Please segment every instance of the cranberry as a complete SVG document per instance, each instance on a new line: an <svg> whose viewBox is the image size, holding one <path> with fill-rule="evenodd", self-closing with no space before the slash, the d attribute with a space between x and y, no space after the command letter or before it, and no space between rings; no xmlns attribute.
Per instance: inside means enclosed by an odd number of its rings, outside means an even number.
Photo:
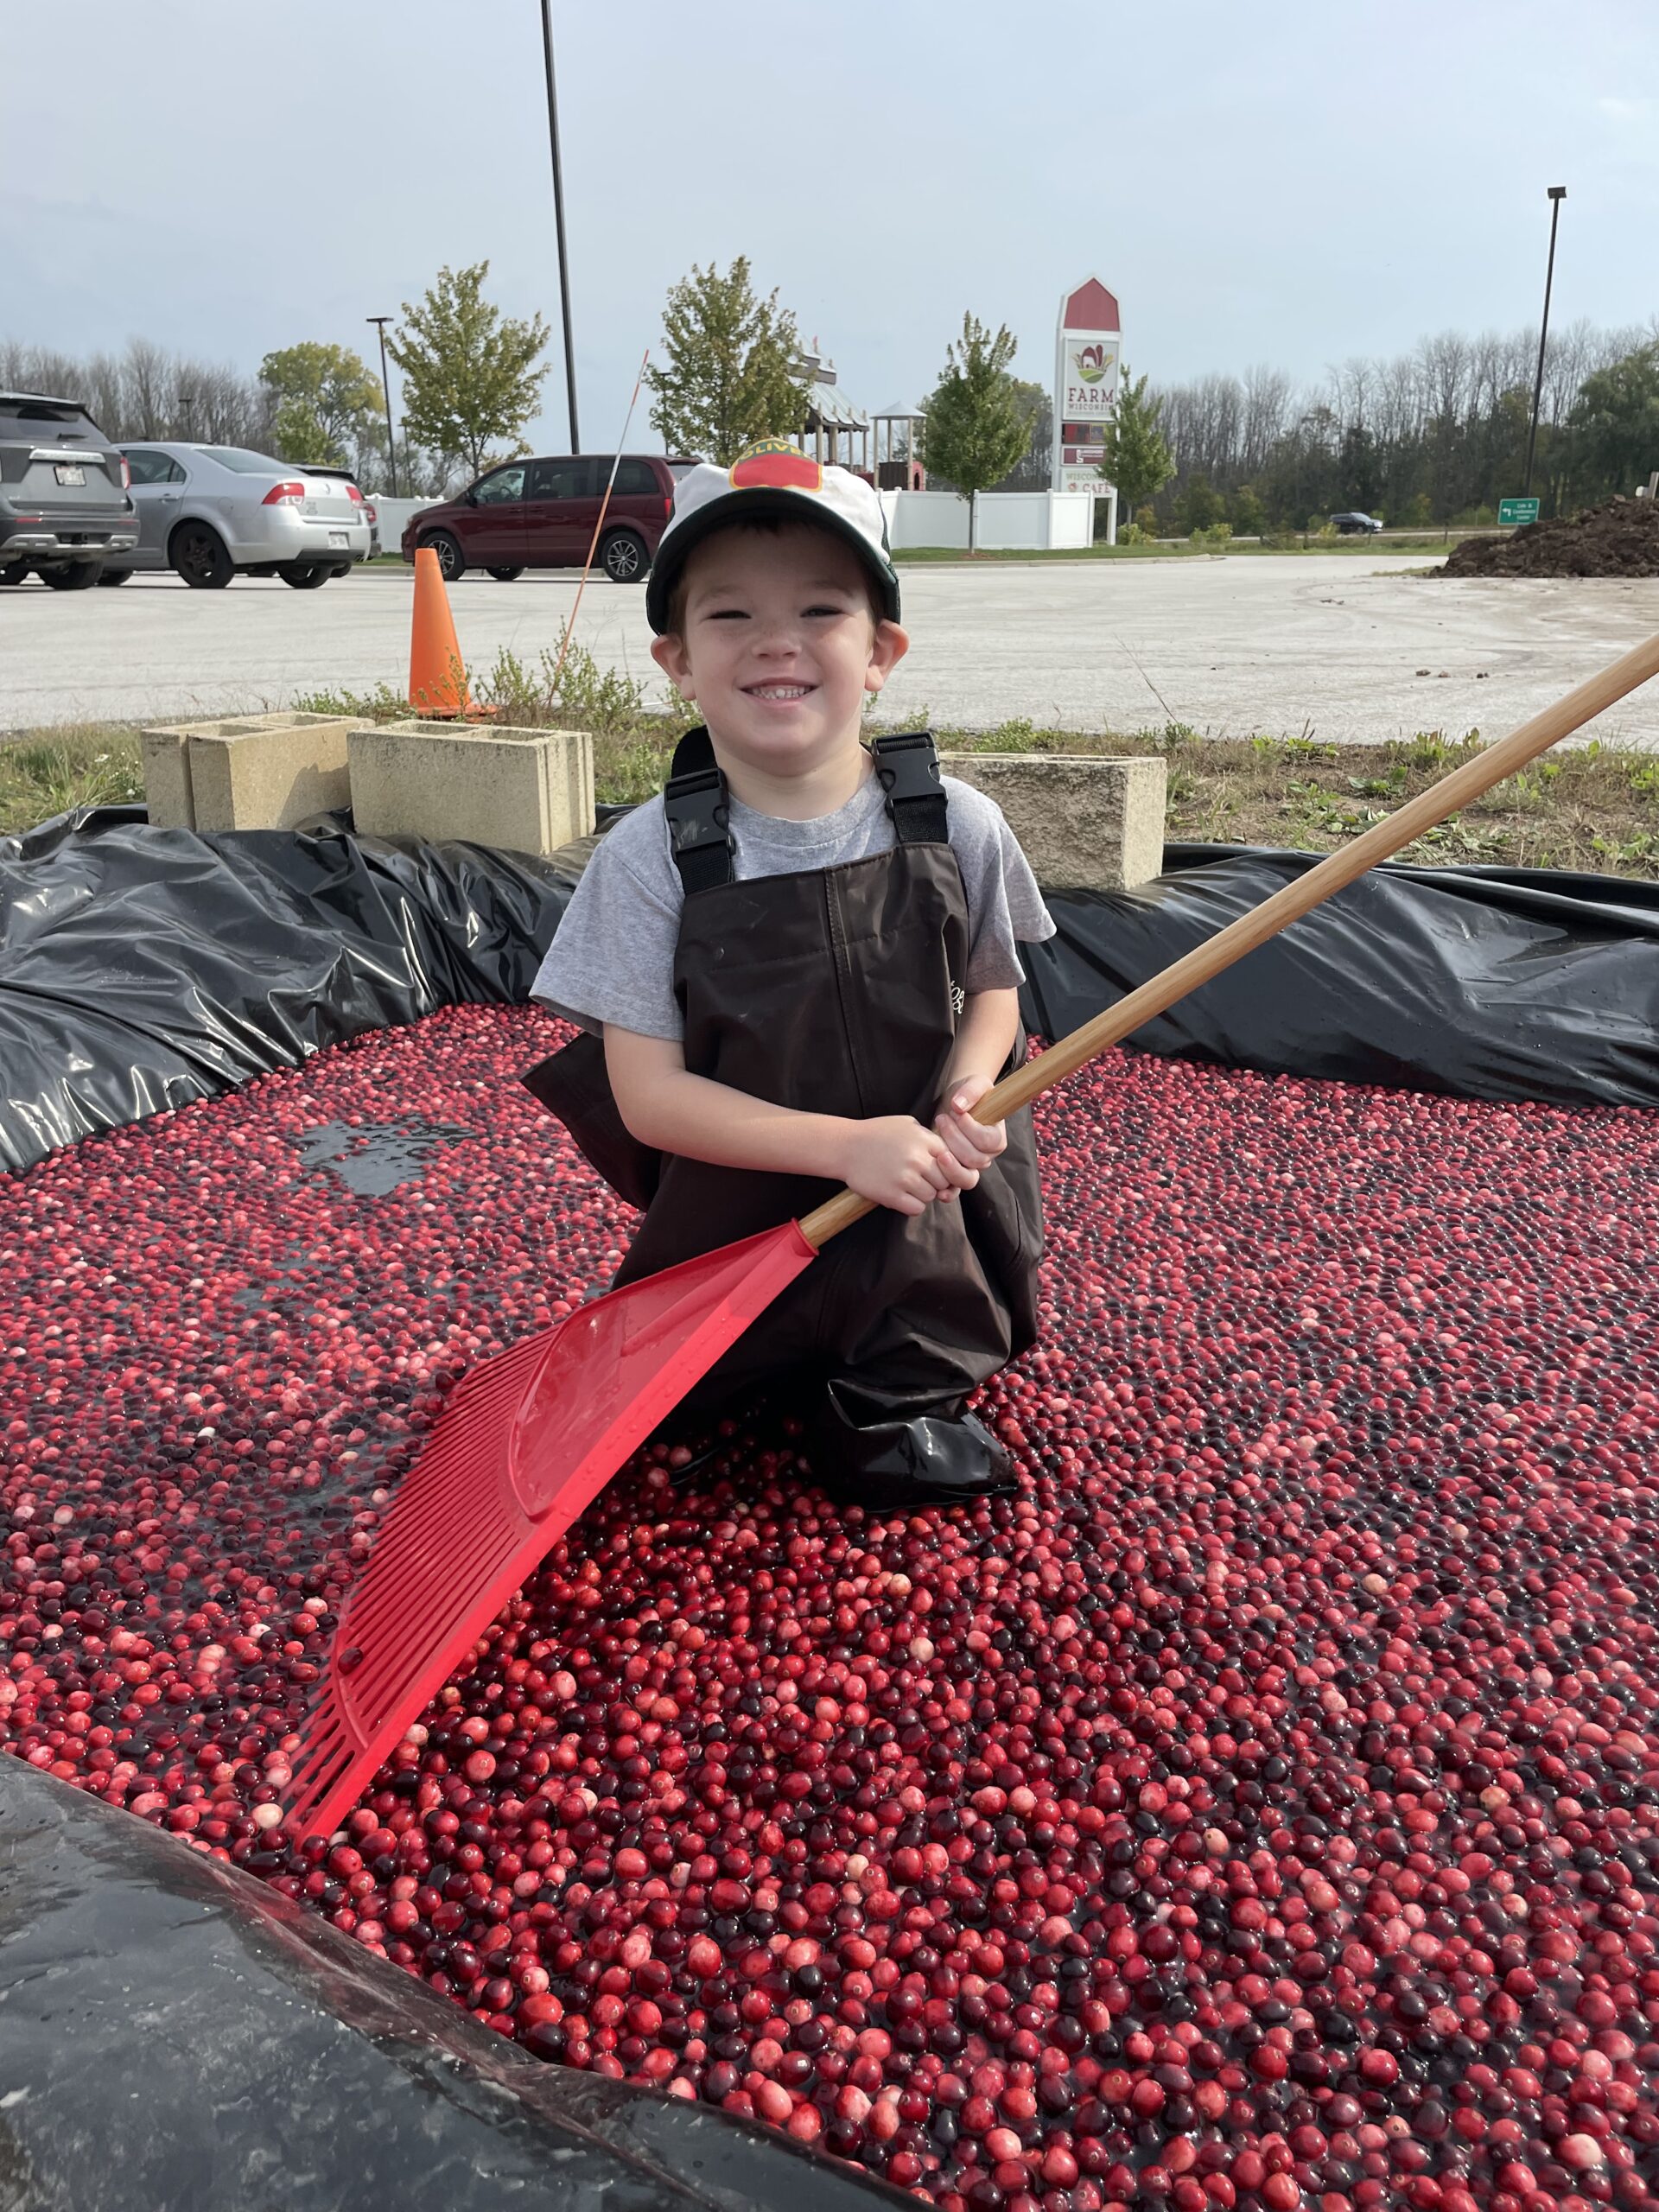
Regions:
<svg viewBox="0 0 1659 2212"><path fill-rule="evenodd" d="M813 1484L787 1414L715 1425L709 1459L656 1444L616 1477L485 1634L331 1839L295 1840L280 1825L299 1719L385 1506L461 1371L579 1304L616 1266L629 1222L540 1111L499 1084L560 1033L524 1008L460 1007L65 1153L0 1186L8 1314L0 1344L0 1740L15 1753L257 1873L544 2057L744 2112L945 2205L1491 2209L1640 2204L1659 2140L1659 1576L1651 1562L1659 1148L1649 1116L1428 1099L1123 1058L1039 1107L1050 1223L1042 1343L981 1395L1023 1477L1013 1499L905 1516L834 1506ZM366 1143L389 1096L421 1097L439 1128L396 1190L369 1197L308 1161L323 1126Z"/></svg>

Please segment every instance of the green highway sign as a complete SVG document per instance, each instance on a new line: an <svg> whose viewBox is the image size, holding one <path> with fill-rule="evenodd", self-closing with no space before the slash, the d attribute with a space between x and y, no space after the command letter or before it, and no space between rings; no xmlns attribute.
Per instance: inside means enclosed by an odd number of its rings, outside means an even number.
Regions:
<svg viewBox="0 0 1659 2212"><path fill-rule="evenodd" d="M1498 509L1498 522L1501 526L1531 524L1538 520L1541 501L1536 498L1506 498L1500 500Z"/></svg>

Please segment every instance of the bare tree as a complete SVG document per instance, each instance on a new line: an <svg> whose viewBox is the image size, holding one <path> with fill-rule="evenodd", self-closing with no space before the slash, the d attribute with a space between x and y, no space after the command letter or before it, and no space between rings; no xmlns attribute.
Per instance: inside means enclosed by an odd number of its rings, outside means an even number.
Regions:
<svg viewBox="0 0 1659 2212"><path fill-rule="evenodd" d="M8 387L73 399L85 406L109 436L120 440L176 439L258 446L269 441L270 397L257 382L229 365L169 354L150 341L134 339L119 357L101 352L83 359L15 340L0 342L0 380Z"/></svg>
<svg viewBox="0 0 1659 2212"><path fill-rule="evenodd" d="M1258 364L1246 372L1243 380L1239 462L1247 478L1254 478L1264 466L1272 450L1282 435L1290 412L1291 382L1284 372Z"/></svg>
<svg viewBox="0 0 1659 2212"><path fill-rule="evenodd" d="M1335 408L1342 423L1362 429L1370 427L1370 419L1374 407L1379 374L1378 363L1365 356L1350 356L1343 364L1329 372Z"/></svg>
<svg viewBox="0 0 1659 2212"><path fill-rule="evenodd" d="M1466 394L1470 352L1468 340L1459 332L1445 332L1420 342L1418 351L1427 389L1430 417L1450 425L1463 420Z"/></svg>
<svg viewBox="0 0 1659 2212"><path fill-rule="evenodd" d="M1399 445L1418 433L1422 419L1422 385L1414 356L1402 354L1378 366L1376 433L1381 442L1388 445Z"/></svg>

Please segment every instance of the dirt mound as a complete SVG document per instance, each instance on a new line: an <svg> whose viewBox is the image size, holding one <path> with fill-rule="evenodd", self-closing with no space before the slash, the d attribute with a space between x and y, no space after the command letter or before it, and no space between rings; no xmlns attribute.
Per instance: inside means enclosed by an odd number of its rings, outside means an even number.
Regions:
<svg viewBox="0 0 1659 2212"><path fill-rule="evenodd" d="M1548 519L1522 527L1509 537L1478 537L1465 541L1451 553L1440 573L1446 575L1550 577L1586 576L1659 577L1659 500L1618 498L1572 516Z"/></svg>

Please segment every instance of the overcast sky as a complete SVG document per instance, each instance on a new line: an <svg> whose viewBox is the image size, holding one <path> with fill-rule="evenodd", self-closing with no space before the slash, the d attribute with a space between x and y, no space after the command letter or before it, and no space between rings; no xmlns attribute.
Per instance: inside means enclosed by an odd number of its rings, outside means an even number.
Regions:
<svg viewBox="0 0 1659 2212"><path fill-rule="evenodd" d="M967 308L1017 334L1019 372L1049 381L1060 293L1095 272L1120 296L1128 363L1164 381L1269 360L1308 380L1347 355L1396 350L1439 328L1515 327L1536 319L1548 238L1547 184L1566 183L1553 317L1630 323L1659 312L1659 9L1645 0L1121 0L1015 9L1006 0L625 0L555 1L582 443L611 447L668 286L694 264L744 255L837 362L848 395L867 409L923 394ZM309 337L371 347L363 318L417 297L440 266L490 259L492 294L512 312L543 311L556 332L537 443L558 450L566 434L538 0L0 0L0 334L85 351L137 336L252 370L266 350Z"/></svg>

